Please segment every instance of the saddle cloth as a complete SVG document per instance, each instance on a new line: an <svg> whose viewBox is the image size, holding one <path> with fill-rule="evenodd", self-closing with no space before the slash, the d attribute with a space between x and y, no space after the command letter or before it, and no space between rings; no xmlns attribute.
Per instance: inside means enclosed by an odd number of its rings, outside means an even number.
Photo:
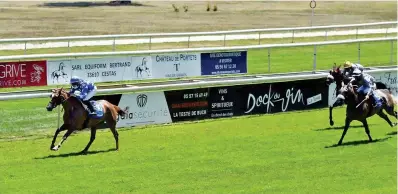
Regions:
<svg viewBox="0 0 398 194"><path fill-rule="evenodd" d="M91 118L97 119L103 117L104 113L103 107L101 103L97 102L98 101L91 100L90 103L91 103L93 107L95 112L96 112L96 115L89 115L90 119ZM87 106L83 103L82 104L84 108L87 112L91 112L90 111Z"/></svg>

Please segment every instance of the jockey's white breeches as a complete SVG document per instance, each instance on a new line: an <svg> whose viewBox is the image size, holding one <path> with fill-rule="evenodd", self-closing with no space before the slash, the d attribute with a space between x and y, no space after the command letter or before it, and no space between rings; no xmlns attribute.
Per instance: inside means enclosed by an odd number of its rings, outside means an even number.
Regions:
<svg viewBox="0 0 398 194"><path fill-rule="evenodd" d="M86 101L90 99L95 95L97 91L97 87L95 86L94 85L94 89L88 93L84 99L82 100L85 101Z"/></svg>

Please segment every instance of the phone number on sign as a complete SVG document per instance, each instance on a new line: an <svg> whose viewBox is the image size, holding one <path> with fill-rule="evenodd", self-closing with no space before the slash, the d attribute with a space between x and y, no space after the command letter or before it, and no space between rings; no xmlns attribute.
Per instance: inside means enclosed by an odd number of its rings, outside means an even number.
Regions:
<svg viewBox="0 0 398 194"><path fill-rule="evenodd" d="M235 69L236 68L236 64L226 64L222 65L215 65L215 69L219 70L220 69Z"/></svg>
<svg viewBox="0 0 398 194"><path fill-rule="evenodd" d="M200 93L196 93L184 94L183 97L185 99L199 98L206 97L208 96L208 92L202 92Z"/></svg>
<svg viewBox="0 0 398 194"><path fill-rule="evenodd" d="M114 76L118 75L116 73L116 71L105 71L103 72L89 72L87 73L87 77L100 77L100 75L103 77Z"/></svg>

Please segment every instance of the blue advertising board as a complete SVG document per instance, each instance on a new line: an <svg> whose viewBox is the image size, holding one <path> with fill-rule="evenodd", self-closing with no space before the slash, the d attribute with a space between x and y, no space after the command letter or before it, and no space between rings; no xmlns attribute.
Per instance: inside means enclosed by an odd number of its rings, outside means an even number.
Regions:
<svg viewBox="0 0 398 194"><path fill-rule="evenodd" d="M211 75L234 74L238 74L247 73L247 51L238 51L234 52L229 52L207 53L201 53L201 75Z"/></svg>

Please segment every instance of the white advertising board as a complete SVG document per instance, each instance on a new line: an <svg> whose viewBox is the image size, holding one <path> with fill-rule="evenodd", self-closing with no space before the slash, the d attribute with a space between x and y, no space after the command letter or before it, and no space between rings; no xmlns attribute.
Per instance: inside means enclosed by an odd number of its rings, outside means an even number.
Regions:
<svg viewBox="0 0 398 194"><path fill-rule="evenodd" d="M122 110L127 110L127 114L124 116L119 116L117 122L117 127L121 127L143 125L150 124L171 123L172 121L166 100L164 92L149 92L147 93L123 94L118 105Z"/></svg>
<svg viewBox="0 0 398 194"><path fill-rule="evenodd" d="M175 78L184 77L201 76L201 57L200 53L172 53L168 54L164 54L152 55L153 77L156 78Z"/></svg>
<svg viewBox="0 0 398 194"><path fill-rule="evenodd" d="M151 71L151 58L146 56L138 57L124 56L126 57L117 57L97 58L81 59L63 60L47 61L47 81L48 85L67 84L72 76L77 76L85 80L93 82L106 82L152 78Z"/></svg>

